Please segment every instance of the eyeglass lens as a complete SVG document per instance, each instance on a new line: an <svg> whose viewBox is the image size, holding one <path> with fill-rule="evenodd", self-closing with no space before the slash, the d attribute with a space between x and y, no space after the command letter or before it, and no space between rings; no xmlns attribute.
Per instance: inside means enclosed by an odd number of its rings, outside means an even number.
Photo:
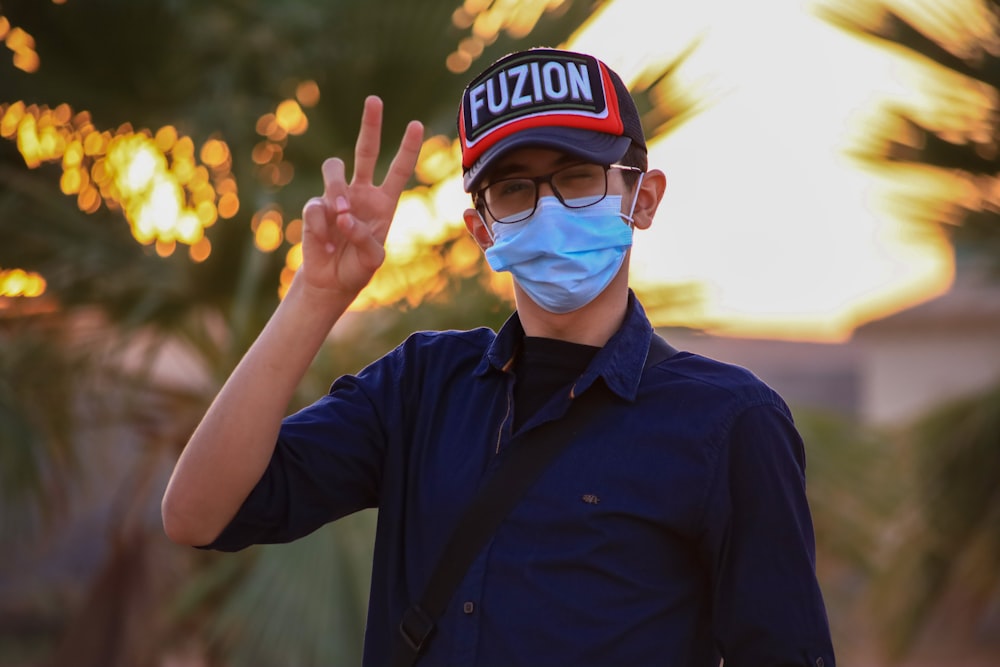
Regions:
<svg viewBox="0 0 1000 667"><path fill-rule="evenodd" d="M537 204L539 183L548 183L561 203L570 208L583 208L597 203L605 197L607 190L607 167L595 164L583 163L564 168L545 176L501 179L490 184L483 190L483 196L486 207L495 221L509 223L526 219L532 215Z"/></svg>

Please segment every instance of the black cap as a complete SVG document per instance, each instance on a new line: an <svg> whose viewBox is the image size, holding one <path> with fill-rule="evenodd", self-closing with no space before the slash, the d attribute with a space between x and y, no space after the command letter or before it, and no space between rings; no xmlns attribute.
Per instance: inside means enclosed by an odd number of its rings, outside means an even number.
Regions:
<svg viewBox="0 0 1000 667"><path fill-rule="evenodd" d="M538 48L509 54L495 62L467 86L463 94L458 120L465 190L472 193L485 172L502 156L513 149L527 146L553 148L597 164L610 164L620 160L631 144L647 149L636 104L620 77L605 64L592 56L563 50Z"/></svg>

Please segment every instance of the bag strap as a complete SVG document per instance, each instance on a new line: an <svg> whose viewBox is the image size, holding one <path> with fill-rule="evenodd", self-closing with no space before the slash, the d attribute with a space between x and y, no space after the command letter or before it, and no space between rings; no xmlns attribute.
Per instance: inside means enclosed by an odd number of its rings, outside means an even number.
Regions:
<svg viewBox="0 0 1000 667"><path fill-rule="evenodd" d="M573 401L565 417L542 425L527 434L514 446L500 455L504 457L497 469L474 498L459 521L433 571L421 600L407 609L401 619L393 657L393 667L407 667L414 664L433 633L436 621L440 617L471 564L509 513L538 478L546 467L585 427L587 418L595 414L603 396L595 387ZM644 369L675 355L678 351L653 332Z"/></svg>

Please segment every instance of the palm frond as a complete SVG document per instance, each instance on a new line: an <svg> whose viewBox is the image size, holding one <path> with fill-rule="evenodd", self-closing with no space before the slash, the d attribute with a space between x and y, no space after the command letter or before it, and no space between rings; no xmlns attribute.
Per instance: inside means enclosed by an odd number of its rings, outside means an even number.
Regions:
<svg viewBox="0 0 1000 667"><path fill-rule="evenodd" d="M912 220L950 225L948 232L962 258L973 256L990 258L1000 273L1000 256L995 251L1000 245L1000 200L995 193L1000 172L1000 129L997 102L1000 97L1000 53L996 36L1000 20L1000 9L994 0L964 0L945 6L940 3L918 1L899 5L881 0L850 0L846 2L823 2L817 10L820 16L853 35L872 40L888 53L901 54L935 79L928 108L888 108L877 128L868 128L864 141L854 156L903 183L911 177L914 169L929 170L956 184L947 202L916 193L910 202L897 202L897 209L912 211Z"/></svg>
<svg viewBox="0 0 1000 667"><path fill-rule="evenodd" d="M883 575L877 581L873 598L888 644L898 654L906 648L926 620L946 598L957 595L966 602L965 613L973 613L973 622L981 622L1000 601L1000 531L1000 486L1000 387L980 395L954 402L916 422L908 436L915 486L899 515L895 545L884 562Z"/></svg>
<svg viewBox="0 0 1000 667"><path fill-rule="evenodd" d="M282 665L314 666L360 664L374 534L373 513L363 513L346 518L307 537L286 545L256 547L252 565L229 593L206 629L210 646L236 667L278 667Z"/></svg>

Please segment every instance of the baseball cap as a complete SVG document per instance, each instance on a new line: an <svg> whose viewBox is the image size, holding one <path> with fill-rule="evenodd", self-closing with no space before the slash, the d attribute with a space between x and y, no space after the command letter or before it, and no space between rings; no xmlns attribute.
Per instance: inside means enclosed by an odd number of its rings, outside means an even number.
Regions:
<svg viewBox="0 0 1000 667"><path fill-rule="evenodd" d="M611 164L622 158L631 143L647 149L636 105L620 76L594 56L558 49L534 48L506 55L492 64L465 87L458 116L465 190L471 193L496 161L511 150L527 146L552 148L597 164Z"/></svg>

